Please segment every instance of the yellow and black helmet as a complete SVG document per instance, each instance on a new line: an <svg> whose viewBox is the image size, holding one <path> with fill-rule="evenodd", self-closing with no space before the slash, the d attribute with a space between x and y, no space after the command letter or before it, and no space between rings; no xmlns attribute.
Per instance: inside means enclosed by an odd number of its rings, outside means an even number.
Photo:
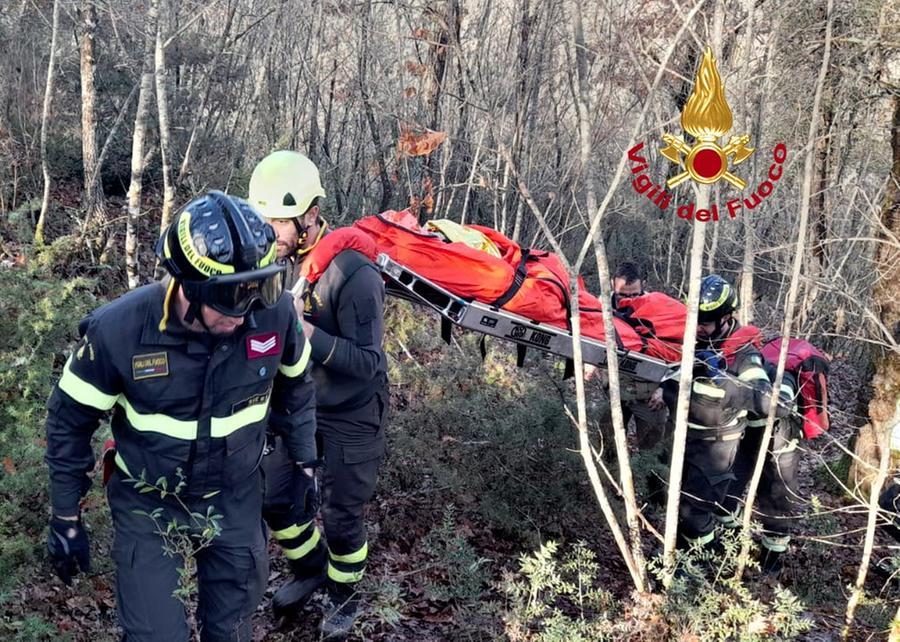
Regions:
<svg viewBox="0 0 900 642"><path fill-rule="evenodd" d="M717 322L727 315L732 313L738 308L739 300L735 289L723 277L714 274L704 277L701 283L698 321L702 323Z"/></svg>
<svg viewBox="0 0 900 642"><path fill-rule="evenodd" d="M212 190L206 195L192 200L178 212L157 243L156 253L162 265L181 285L186 298L194 305L208 305L220 313L231 316L242 316L250 312L257 303L265 307L275 306L282 292L284 275L282 266L275 262L277 250L274 230L246 201Z"/></svg>

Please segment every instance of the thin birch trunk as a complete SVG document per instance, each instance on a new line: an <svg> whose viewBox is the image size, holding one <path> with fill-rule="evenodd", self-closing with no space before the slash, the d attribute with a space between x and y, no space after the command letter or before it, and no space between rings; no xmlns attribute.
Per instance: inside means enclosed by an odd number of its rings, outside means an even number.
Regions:
<svg viewBox="0 0 900 642"><path fill-rule="evenodd" d="M144 145L149 113L149 104L153 87L154 63L154 38L158 42L158 0L152 0L148 14L149 23L146 27L141 77L132 143L131 176L128 195L125 250L128 286L131 290L139 285L140 277L138 259L137 227L141 208L142 180L145 163Z"/></svg>
<svg viewBox="0 0 900 642"><path fill-rule="evenodd" d="M742 213L743 251L739 292L739 300L741 304L738 310L738 319L741 324L747 325L753 321L753 296L755 260L754 247L754 234L752 226L752 217L746 213ZM740 133L747 132L749 125L749 114L751 107L750 93L749 91L754 32L754 16L755 0L744 0L744 8L747 15L742 50L744 56L740 76L742 100Z"/></svg>
<svg viewBox="0 0 900 642"><path fill-rule="evenodd" d="M212 79L228 41L228 37L233 23L237 6L237 2L230 2L224 28L218 42L215 54L209 65L210 70L206 78L206 86L200 103L196 108L189 138L174 186L174 193L177 193L180 186L189 174L191 159L197 136L201 119L206 111L206 106L210 96L213 83Z"/></svg>
<svg viewBox="0 0 900 642"><path fill-rule="evenodd" d="M706 224L695 220L693 224L688 283L687 314L684 334L680 367L679 390L676 408L672 449L672 457L670 465L664 539L664 572L663 583L666 588L670 587L675 571L674 556L676 544L680 498L687 433L687 423L691 389L698 317L701 275L705 242ZM704 185L696 189L697 197L696 210L709 208L709 185Z"/></svg>
<svg viewBox="0 0 900 642"><path fill-rule="evenodd" d="M154 66L155 64L155 83L156 101L158 116L159 140L163 182L163 199L160 229L166 228L170 222L175 197L170 160L170 130L168 106L167 75L164 38L163 32L168 26L168 0L157 0Z"/></svg>
<svg viewBox="0 0 900 642"><path fill-rule="evenodd" d="M382 145L380 132L373 108L367 85L367 72L369 63L368 56L368 44L372 33L371 24L371 3L369 0L366 5L361 36L361 52L359 60L359 84L365 113L365 117L369 127L374 147L379 176L382 192L379 211L385 211L390 204L393 194L393 190L388 173Z"/></svg>
<svg viewBox="0 0 900 642"><path fill-rule="evenodd" d="M44 231L49 204L50 188L49 164L47 156L47 134L49 126L49 117L54 87L59 18L59 0L53 0L51 41L42 113L40 141L40 148L43 183L43 192L41 208L35 231L35 242L39 245L44 244Z"/></svg>
<svg viewBox="0 0 900 642"><path fill-rule="evenodd" d="M631 553L636 569L635 585L639 592L646 591L646 570L642 551L639 513L628 452L626 431L622 409L618 358L608 358L607 364L613 432L621 486L630 536ZM574 15L574 45L578 88L574 95L578 117L581 169L586 191L586 208L589 213L597 212L595 183L591 169L591 129L589 111L589 81L583 28L582 5L580 0L576 5ZM603 236L598 229L593 239L601 289L602 313L608 355L615 355L616 340L611 308L607 303L611 300L610 277Z"/></svg>
<svg viewBox="0 0 900 642"><path fill-rule="evenodd" d="M105 208L102 187L99 179L98 162L96 100L95 76L96 72L95 49L95 37L97 26L96 8L93 0L83 0L80 13L81 23L79 38L80 42L81 119L82 149L84 180L84 193L82 201L86 211L82 234L86 233L95 218L102 218Z"/></svg>
<svg viewBox="0 0 900 642"><path fill-rule="evenodd" d="M573 265L566 261L561 249L539 210L531 198L520 177L517 181L520 193L535 216L542 230L566 267L570 274L578 274L599 230L600 224L623 177L628 156L623 152L603 199L591 217L587 236ZM607 509L608 503L593 459L589 459L590 453L586 434L580 435L582 457L605 517L628 567L636 587L640 585L640 574L634 563L629 546L625 540L614 513ZM704 2L698 2L683 18L683 23L673 38L658 65L654 79L648 91L644 105L629 134L626 149L630 149L642 127L651 103L651 98L660 82L675 49ZM573 356L575 363L576 391L579 395L579 413L584 406L583 385L578 383L583 376L581 352L578 343L580 335L573 335ZM606 335L607 356L608 360L616 359L616 344ZM502 147L501 152L507 166L507 171L515 171L509 151ZM580 323L573 322L573 329L580 329ZM702 261L702 237L700 243L700 260ZM586 417L579 417L579 424L584 420L586 429ZM574 317L580 319L576 306ZM612 323L606 323L607 330L612 327ZM693 321L695 333L696 312ZM695 300L695 312L698 305Z"/></svg>
<svg viewBox="0 0 900 642"><path fill-rule="evenodd" d="M487 124L482 129L476 147L469 176L467 181L465 194L461 213L460 224L465 225L467 217L467 210L470 196L476 171L477 171L479 158L482 150L482 145L487 128Z"/></svg>
<svg viewBox="0 0 900 642"><path fill-rule="evenodd" d="M571 319L576 392L577 418L572 418L578 432L579 440L579 452L588 474L592 489L636 587L643 586L642 576L604 488L591 445L587 425L587 408L584 387L583 361L580 342L581 336L578 297L579 292L577 270L568 262L558 241L547 223L546 218L534 202L528 189L516 170L509 150L502 148L501 153L510 172L517 184L520 195L534 216L549 242L570 276L569 290L572 297L572 315ZM609 360L615 360L615 352L612 352Z"/></svg>
<svg viewBox="0 0 900 642"><path fill-rule="evenodd" d="M889 341L884 357L877 361L873 381L874 394L869 406L869 417L874 433L881 436L881 454L879 470L870 490L867 526L863 552L853 592L847 606L843 636L849 636L857 607L862 597L874 540L879 495L886 480L891 452L891 433L900 423L900 402L897 392L900 387L900 350L895 337L886 334ZM880 276L873 289L873 298L878 308L881 323L883 328L900 328L900 299L897 295L900 284L900 250L895 242L881 242L878 247L876 258ZM885 192L884 203L880 213L881 228L878 238L883 241L900 238L900 96L895 91L889 104L892 159L892 165ZM882 82L888 86L897 84L899 68L894 59L882 61L879 72L883 77ZM890 641L900 640L900 607L890 633ZM883 38L888 10L887 5L882 11L879 27L879 41Z"/></svg>
<svg viewBox="0 0 900 642"><path fill-rule="evenodd" d="M808 134L801 191L797 241L794 254L790 284L784 308L784 318L781 331L782 338L775 380L772 386L771 402L753 473L748 486L741 533L742 546L735 573L736 578L741 578L749 555L750 542L749 533L755 499L772 435L779 395L787 354L788 345L799 290L801 269L804 264L814 168L815 143L818 126L822 94L830 58L833 12L833 0L827 0L824 50L815 90Z"/></svg>

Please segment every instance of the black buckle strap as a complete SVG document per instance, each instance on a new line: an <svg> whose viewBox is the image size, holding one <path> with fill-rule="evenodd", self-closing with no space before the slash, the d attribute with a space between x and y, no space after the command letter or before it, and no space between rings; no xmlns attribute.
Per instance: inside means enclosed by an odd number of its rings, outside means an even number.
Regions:
<svg viewBox="0 0 900 642"><path fill-rule="evenodd" d="M531 256L531 249L522 249L522 257L516 269L515 275L512 283L502 295L489 304L494 307L501 307L510 301L518 292L524 283L527 275L527 262Z"/></svg>

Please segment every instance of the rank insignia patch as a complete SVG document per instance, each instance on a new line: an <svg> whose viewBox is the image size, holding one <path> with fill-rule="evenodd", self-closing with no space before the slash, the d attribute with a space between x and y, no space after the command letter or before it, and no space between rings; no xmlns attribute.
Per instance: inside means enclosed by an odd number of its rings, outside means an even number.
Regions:
<svg viewBox="0 0 900 642"><path fill-rule="evenodd" d="M281 348L278 334L273 332L265 334L249 336L246 340L247 352L248 359L255 359L279 354Z"/></svg>

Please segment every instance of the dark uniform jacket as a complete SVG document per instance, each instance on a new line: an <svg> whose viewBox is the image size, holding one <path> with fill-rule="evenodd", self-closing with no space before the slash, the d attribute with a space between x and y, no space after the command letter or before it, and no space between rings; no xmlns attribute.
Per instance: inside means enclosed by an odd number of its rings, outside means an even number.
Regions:
<svg viewBox="0 0 900 642"><path fill-rule="evenodd" d="M165 313L166 291L164 284L155 283L137 289L94 311L78 326L82 340L67 362L48 404L46 459L50 468L52 505L56 514L77 514L78 502L90 484L86 474L94 465L90 439L106 411L112 410L111 426L117 449L116 462L124 474L153 483L165 476L168 489L172 492L182 477L186 485L179 491L186 497L207 497L248 478L257 468L262 455L267 424L283 436L294 461L309 461L315 458L315 389L307 371L311 348L300 330L290 295L285 294L274 308L252 312L233 335L221 339L188 330Z"/></svg>
<svg viewBox="0 0 900 642"><path fill-rule="evenodd" d="M748 420L764 424L771 403L772 385L761 354L756 347L748 343L729 356L726 371L715 379L697 378L693 382L688 421L689 428L700 431L714 431L717 435L741 433L748 424ZM792 377L786 372L779 396L781 401L776 408L776 416L780 418L789 414L793 406Z"/></svg>
<svg viewBox="0 0 900 642"><path fill-rule="evenodd" d="M386 359L382 349L384 326L384 283L377 267L365 256L353 250L345 250L336 255L317 282L307 290L304 303L304 318L316 327L310 339L313 363L312 376L316 383L318 408L325 411L351 410L365 405L386 383Z"/></svg>

